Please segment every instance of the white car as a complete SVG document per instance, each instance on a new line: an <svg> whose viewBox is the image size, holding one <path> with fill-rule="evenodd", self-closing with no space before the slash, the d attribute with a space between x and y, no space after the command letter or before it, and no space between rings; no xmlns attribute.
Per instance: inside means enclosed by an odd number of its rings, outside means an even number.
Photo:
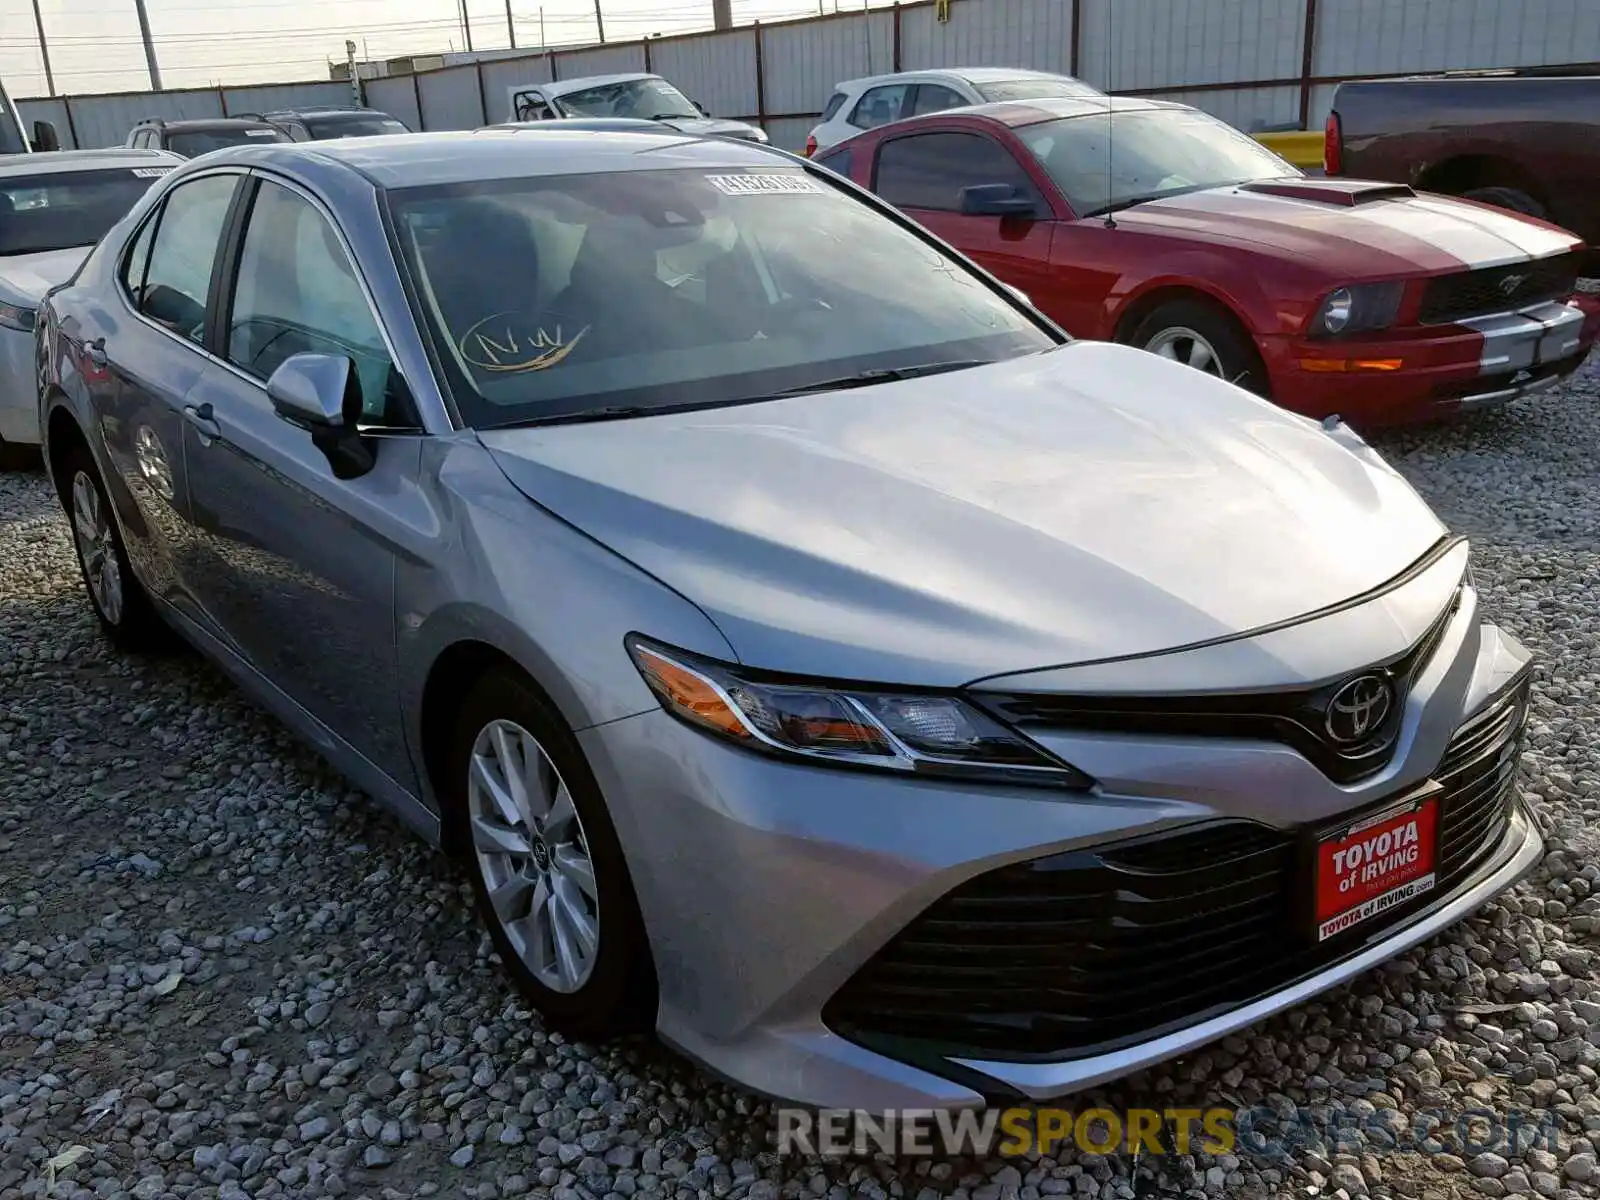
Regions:
<svg viewBox="0 0 1600 1200"><path fill-rule="evenodd" d="M37 307L51 288L70 279L93 245L130 210L154 181L185 160L176 155L158 150L115 148L0 157L0 462L21 459L40 443L34 347L34 324Z"/></svg>
<svg viewBox="0 0 1600 1200"><path fill-rule="evenodd" d="M713 117L664 78L649 73L626 73L559 80L545 83L508 86L508 123L521 123L566 119L603 119L620 118L649 120L686 133L727 137L765 144L769 136L759 127L743 121Z"/></svg>
<svg viewBox="0 0 1600 1200"><path fill-rule="evenodd" d="M982 67L908 71L850 80L837 84L822 114L821 121L810 133L804 151L808 157L856 134L899 119L974 104L1056 97L1099 96L1103 93L1075 77L1023 69Z"/></svg>

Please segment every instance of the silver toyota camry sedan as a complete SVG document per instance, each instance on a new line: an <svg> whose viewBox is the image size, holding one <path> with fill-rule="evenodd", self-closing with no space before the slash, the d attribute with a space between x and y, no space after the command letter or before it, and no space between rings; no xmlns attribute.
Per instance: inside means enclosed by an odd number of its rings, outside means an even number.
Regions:
<svg viewBox="0 0 1600 1200"><path fill-rule="evenodd" d="M500 958L550 1022L586 1037L643 1028L752 1089L819 1105L929 1108L1057 1096L1196 1047L1361 972L1466 915L1533 865L1543 845L1513 786L1527 705L1528 655L1481 614L1464 543L1353 433L1288 414L1224 382L1129 348L1069 340L994 279L845 180L775 150L676 132L414 135L242 148L193 161L163 179L41 309L38 362L47 462L74 531L90 601L110 637L133 649L176 629L366 790L467 865ZM993 218L1002 245L1018 218Z"/></svg>

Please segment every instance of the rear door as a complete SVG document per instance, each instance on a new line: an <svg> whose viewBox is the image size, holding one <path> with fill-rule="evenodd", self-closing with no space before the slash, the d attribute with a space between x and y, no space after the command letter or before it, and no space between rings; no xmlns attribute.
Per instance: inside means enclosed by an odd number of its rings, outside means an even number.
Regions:
<svg viewBox="0 0 1600 1200"><path fill-rule="evenodd" d="M944 129L887 136L878 144L871 177L871 190L1010 284L1026 291L1042 309L1052 285L1049 264L1054 218L1043 194L1009 149L987 134L968 130ZM964 187L997 184L1012 185L1016 194L1034 200L1036 216L972 216L961 213L961 192Z"/></svg>
<svg viewBox="0 0 1600 1200"><path fill-rule="evenodd" d="M190 574L193 537L184 456L184 405L208 363L203 347L208 309L215 290L219 248L243 176L225 170L191 179L173 188L136 234L118 267L122 318L105 322L106 335L85 346L84 376L110 466L124 486L112 490L120 511L128 549L140 577L157 594L191 618L205 623L193 595Z"/></svg>
<svg viewBox="0 0 1600 1200"><path fill-rule="evenodd" d="M397 549L428 516L416 485L421 436L407 389L354 264L327 210L311 195L285 180L255 178L227 269L213 349L219 358L187 400L196 420L185 429L197 540L196 592L239 653L273 685L374 763L391 772L409 762L400 725L396 668L394 593ZM309 433L277 415L265 384L276 368L296 353L335 354L352 360L362 395L362 425L376 460L371 471L341 479Z"/></svg>

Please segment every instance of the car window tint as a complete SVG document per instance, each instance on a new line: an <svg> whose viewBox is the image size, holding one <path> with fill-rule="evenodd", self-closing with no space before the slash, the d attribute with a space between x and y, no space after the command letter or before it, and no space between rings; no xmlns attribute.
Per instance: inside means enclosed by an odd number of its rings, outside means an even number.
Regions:
<svg viewBox="0 0 1600 1200"><path fill-rule="evenodd" d="M897 137L882 144L878 155L874 189L884 200L899 207L944 211L960 211L960 191L967 186L1006 183L1017 187L1022 195L1037 197L1029 178L1008 150L989 138L977 134L948 132Z"/></svg>
<svg viewBox="0 0 1600 1200"><path fill-rule="evenodd" d="M846 148L823 153L816 158L817 162L838 174L849 177L852 169L852 149Z"/></svg>
<svg viewBox="0 0 1600 1200"><path fill-rule="evenodd" d="M923 83L918 85L912 115L931 113L965 105L967 101L955 91L941 85Z"/></svg>
<svg viewBox="0 0 1600 1200"><path fill-rule="evenodd" d="M847 99L847 95L842 91L836 91L830 97L821 115L821 122L831 121L837 114Z"/></svg>
<svg viewBox="0 0 1600 1200"><path fill-rule="evenodd" d="M868 90L857 103L849 119L850 124L862 129L872 129L899 119L904 113L905 100L912 85L897 84L876 87Z"/></svg>
<svg viewBox="0 0 1600 1200"><path fill-rule="evenodd" d="M194 342L201 341L214 261L238 176L227 174L209 176L179 185L168 195L156 229L143 289L137 298L141 312Z"/></svg>
<svg viewBox="0 0 1600 1200"><path fill-rule="evenodd" d="M278 185L263 182L252 206L242 245L226 342L228 360L264 382L287 358L298 353L340 354L354 361L361 390L363 419L370 424L398 418L400 385L374 315L341 243L327 220L303 197Z"/></svg>

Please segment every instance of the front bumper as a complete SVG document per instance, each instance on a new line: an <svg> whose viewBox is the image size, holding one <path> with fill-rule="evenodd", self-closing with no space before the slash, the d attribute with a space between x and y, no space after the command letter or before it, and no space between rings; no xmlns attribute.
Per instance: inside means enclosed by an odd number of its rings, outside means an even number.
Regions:
<svg viewBox="0 0 1600 1200"><path fill-rule="evenodd" d="M1329 988L1429 937L1516 881L1542 854L1540 835L1519 808L1506 813L1502 833L1462 875L1334 960L1268 993L1085 1057L983 1058L846 1036L824 1016L832 999L940 898L993 870L1075 850L1230 817L1293 833L1423 784L1442 760L1454 733L1526 668L1527 654L1481 616L1469 586L1409 690L1394 754L1386 767L1359 783L1340 786L1287 746L1239 739L1061 731L1033 736L1101 782L1091 796L968 786L794 766L741 753L654 711L592 728L579 735L615 817L651 940L662 994L657 1026L663 1038L716 1072L756 1091L823 1108L961 1108L1004 1097L1043 1100L1121 1076L1213 1040ZM1320 621L1262 636L1255 664L1325 661L1330 646L1351 645ZM1388 597L1329 618L1346 624L1363 622L1372 640L1404 628Z"/></svg>
<svg viewBox="0 0 1600 1200"><path fill-rule="evenodd" d="M34 334L0 327L0 441L13 444L38 445L40 441Z"/></svg>
<svg viewBox="0 0 1600 1200"><path fill-rule="evenodd" d="M1576 295L1567 301L1538 304L1520 310L1464 320L1454 324L1404 330L1359 341L1313 341L1291 336L1258 339L1275 401L1289 409L1318 418L1336 413L1354 425L1369 428L1434 420L1462 412L1498 406L1549 388L1579 368L1600 333L1600 296ZM1394 362L1404 364L1392 370L1355 367L1347 370L1310 369L1306 364Z"/></svg>

